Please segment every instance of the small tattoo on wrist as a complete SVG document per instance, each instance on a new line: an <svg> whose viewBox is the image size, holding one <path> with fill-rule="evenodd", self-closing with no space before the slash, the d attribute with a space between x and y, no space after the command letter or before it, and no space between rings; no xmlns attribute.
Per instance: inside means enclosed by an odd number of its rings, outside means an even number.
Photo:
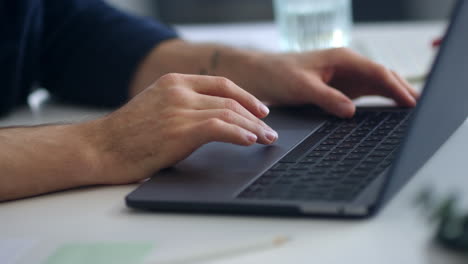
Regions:
<svg viewBox="0 0 468 264"><path fill-rule="evenodd" d="M216 49L211 56L209 68L208 69L204 69L206 68L200 70L200 75L204 75L217 76L216 73L216 71L218 67L220 55L220 51L217 49Z"/></svg>

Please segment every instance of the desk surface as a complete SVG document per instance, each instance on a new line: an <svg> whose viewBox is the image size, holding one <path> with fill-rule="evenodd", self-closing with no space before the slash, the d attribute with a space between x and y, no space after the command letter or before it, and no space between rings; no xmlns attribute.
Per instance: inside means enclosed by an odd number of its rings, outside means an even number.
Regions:
<svg viewBox="0 0 468 264"><path fill-rule="evenodd" d="M137 212L125 207L123 197L134 189L137 185L98 187L85 188L51 194L34 198L0 204L0 238L19 238L36 241L35 246L19 263L38 263L58 246L65 242L76 241L151 241L155 243L154 260L160 260L207 250L220 245L238 243L282 235L290 236L293 241L280 248L212 263L324 263L342 263L351 261L357 263L466 263L466 259L447 255L444 251L433 245L431 238L434 230L414 204L415 197L425 186L436 186L441 193L467 186L468 180L464 175L468 167L465 159L468 155L467 143L468 123L464 123L457 131L395 199L375 218L362 221L350 221L318 219L296 219L257 217L215 216ZM271 24L248 25L207 26L199 27L189 26L180 28L184 36L195 41L210 40L230 41L237 38L236 45L245 45L257 48L262 48L258 35L274 35ZM402 35L412 38L402 41L409 46L414 45L414 41L427 43L442 30L441 24L413 24L403 25L358 26L354 38L363 41L373 41L383 36L401 40ZM8 118L0 121L0 126L18 124L81 120L93 118L108 112L53 105L46 105L42 110L32 112L28 109L21 109ZM247 29L248 34L240 41L238 32ZM265 49L274 50L267 40Z"/></svg>

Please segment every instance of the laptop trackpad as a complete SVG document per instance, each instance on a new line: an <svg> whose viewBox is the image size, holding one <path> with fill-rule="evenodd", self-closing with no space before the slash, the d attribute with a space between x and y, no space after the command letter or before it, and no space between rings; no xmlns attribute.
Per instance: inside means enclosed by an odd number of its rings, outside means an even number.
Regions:
<svg viewBox="0 0 468 264"><path fill-rule="evenodd" d="M204 146L191 155L190 157L178 164L173 168L159 172L150 180L140 187L146 194L154 199L175 200L185 200L190 199L194 200L219 198L231 198L233 194L239 190L254 177L267 169L285 155L286 153L310 134L318 127L321 122L310 122L307 129L278 129L279 139L274 145L269 146L259 145L259 144L249 147L236 146L231 144L221 143L211 143Z"/></svg>

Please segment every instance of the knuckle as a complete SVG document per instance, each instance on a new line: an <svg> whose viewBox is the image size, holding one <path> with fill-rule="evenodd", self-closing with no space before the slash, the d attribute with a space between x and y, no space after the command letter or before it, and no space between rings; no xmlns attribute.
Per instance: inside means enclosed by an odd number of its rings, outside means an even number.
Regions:
<svg viewBox="0 0 468 264"><path fill-rule="evenodd" d="M381 78L387 78L390 72L389 73L389 69L388 69L384 66L380 64L378 64L375 69L376 75Z"/></svg>
<svg viewBox="0 0 468 264"><path fill-rule="evenodd" d="M169 86L164 90L163 97L166 101L172 105L179 106L185 106L190 105L192 100L190 96L189 90L181 86Z"/></svg>
<svg viewBox="0 0 468 264"><path fill-rule="evenodd" d="M226 98L224 102L224 107L229 110L237 112L240 111L241 106L238 102L233 99Z"/></svg>
<svg viewBox="0 0 468 264"><path fill-rule="evenodd" d="M186 93L185 89L182 88L177 86L171 86L166 89L166 95L168 100L176 101L177 102L186 97Z"/></svg>
<svg viewBox="0 0 468 264"><path fill-rule="evenodd" d="M183 129L179 129L171 128L173 129L169 129L165 137L169 140L178 140L185 137L185 131L181 130Z"/></svg>
<svg viewBox="0 0 468 264"><path fill-rule="evenodd" d="M217 118L211 118L207 120L205 125L209 131L211 131L215 132L220 130L223 126L223 121Z"/></svg>
<svg viewBox="0 0 468 264"><path fill-rule="evenodd" d="M235 120L235 113L231 110L228 109L224 109L220 111L220 118L226 122L231 123Z"/></svg>
<svg viewBox="0 0 468 264"><path fill-rule="evenodd" d="M178 83L183 80L183 76L182 74L174 73L168 73L159 78L158 82L161 84L167 84L169 85Z"/></svg>
<svg viewBox="0 0 468 264"><path fill-rule="evenodd" d="M216 77L217 86L222 89L229 89L231 88L233 83L228 79L224 77Z"/></svg>

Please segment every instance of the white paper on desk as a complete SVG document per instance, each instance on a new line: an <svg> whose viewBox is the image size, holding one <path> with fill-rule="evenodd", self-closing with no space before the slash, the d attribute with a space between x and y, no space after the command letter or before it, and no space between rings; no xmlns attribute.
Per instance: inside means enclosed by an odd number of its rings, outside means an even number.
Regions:
<svg viewBox="0 0 468 264"><path fill-rule="evenodd" d="M30 250L35 245L35 241L23 239L0 239L0 263L5 264L14 264Z"/></svg>

